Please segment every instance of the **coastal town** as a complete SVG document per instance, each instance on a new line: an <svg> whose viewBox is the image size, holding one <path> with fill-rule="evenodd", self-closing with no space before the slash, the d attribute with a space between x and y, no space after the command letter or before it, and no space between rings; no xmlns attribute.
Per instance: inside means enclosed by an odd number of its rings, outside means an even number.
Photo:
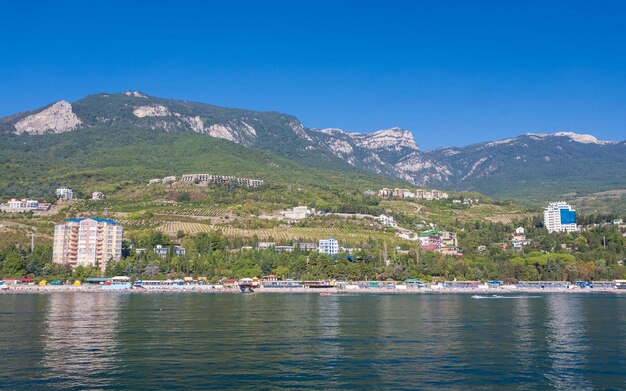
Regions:
<svg viewBox="0 0 626 391"><path fill-rule="evenodd" d="M478 291L494 292L574 290L586 289L590 291L622 289L626 287L623 280L591 281L528 281L506 282L495 280L474 280L468 281L446 280L444 276L433 276L424 281L419 279L359 281L336 279L302 281L291 278L279 278L273 275L251 275L240 278L223 277L218 280L196 275L165 276L157 281L124 276L106 277L109 268L130 253L137 257L148 257L153 254L165 262L174 259L186 259L188 252L179 237L157 243L150 247L130 246L126 251L124 224L112 218L82 216L68 219L55 225L52 252L52 263L69 267L73 271L80 269L97 270L100 276L66 280L48 280L44 277L25 276L4 278L0 283L2 291L40 291L64 289L90 291L101 288L105 290L168 290L226 292L274 291L287 292L311 292L323 289L333 292L353 291L366 292L417 292ZM401 226L391 214L375 215L325 212L301 205L263 217L296 223L322 217L369 221L393 232L399 239L416 244L419 250L462 259L464 254L459 245L458 232L442 229L433 224L418 224L410 229ZM291 253L303 254L308 261L311 254L322 256L323 262L335 263L340 259L355 261L367 254L355 244L345 245L332 236L314 241L277 241L259 240L228 251L286 254ZM544 208L542 224L549 234L580 232L575 209L564 201L550 203ZM385 198L414 199L478 205L478 198L451 199L447 193L436 190L412 190L404 188L383 188L377 191L366 191L365 195ZM194 185L203 185L259 187L265 184L263 180L208 174L184 174L179 182ZM479 244L474 250L480 254L491 248L512 249L521 253L534 241L528 237L525 226L519 226L510 232L508 242ZM4 213L43 212L50 210L52 204L30 199L13 199L0 206ZM76 202L73 190L66 186L55 190L58 202ZM175 175L151 180L148 185L171 185L177 183ZM390 250L399 255L414 256L419 254L399 247ZM106 199L105 193L96 191L91 194L90 201L101 201ZM382 255L386 265L390 266L386 246ZM622 228L622 221L613 221Z"/></svg>

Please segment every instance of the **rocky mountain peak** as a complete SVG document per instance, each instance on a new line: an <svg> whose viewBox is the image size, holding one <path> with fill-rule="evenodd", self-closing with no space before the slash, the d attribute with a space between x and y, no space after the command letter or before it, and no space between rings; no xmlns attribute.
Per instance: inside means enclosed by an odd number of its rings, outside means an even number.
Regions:
<svg viewBox="0 0 626 391"><path fill-rule="evenodd" d="M388 129L375 131L375 132L367 134L361 134L354 136L359 146L369 149L390 149L398 151L404 149L408 149L414 151L418 151L419 147L416 143L411 132L408 130L396 127Z"/></svg>
<svg viewBox="0 0 626 391"><path fill-rule="evenodd" d="M536 139L544 139L550 137L564 137L568 138L572 141L584 144L596 144L601 145L614 144L617 142L611 141L599 140L594 136L590 134L581 134L573 132L558 132L554 133L527 133L524 135Z"/></svg>

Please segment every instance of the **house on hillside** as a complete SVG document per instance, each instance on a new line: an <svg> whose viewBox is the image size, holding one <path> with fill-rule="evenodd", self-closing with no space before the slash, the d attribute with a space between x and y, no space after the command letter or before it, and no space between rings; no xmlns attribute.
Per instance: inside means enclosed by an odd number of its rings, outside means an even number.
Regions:
<svg viewBox="0 0 626 391"><path fill-rule="evenodd" d="M59 199L64 199L69 200L73 199L73 192L70 188L64 187L56 189L56 197Z"/></svg>
<svg viewBox="0 0 626 391"><path fill-rule="evenodd" d="M92 195L92 200L104 200L105 198L105 197L104 193L100 192L93 192Z"/></svg>
<svg viewBox="0 0 626 391"><path fill-rule="evenodd" d="M323 254L330 255L337 255L339 252L339 244L337 240L331 237L331 238L319 240L318 248L318 252Z"/></svg>
<svg viewBox="0 0 626 391"><path fill-rule="evenodd" d="M158 254L162 257L165 258L168 254L170 250L170 246L157 245L156 246L153 250L154 252ZM174 254L177 256L181 256L186 254L186 249L183 247L179 245L175 245L174 248Z"/></svg>
<svg viewBox="0 0 626 391"><path fill-rule="evenodd" d="M383 225L395 228L397 227L397 225L393 217L392 216L388 216L384 214L382 214L378 217L378 221Z"/></svg>

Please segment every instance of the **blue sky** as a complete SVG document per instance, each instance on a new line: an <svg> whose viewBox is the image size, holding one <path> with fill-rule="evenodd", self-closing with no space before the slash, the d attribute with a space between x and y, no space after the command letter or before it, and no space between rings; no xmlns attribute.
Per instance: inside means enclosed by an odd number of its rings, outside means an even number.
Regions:
<svg viewBox="0 0 626 391"><path fill-rule="evenodd" d="M514 136L526 132L572 131L593 134L602 139L626 139L626 2L620 1L405 1L323 1L195 2L177 1L129 2L6 2L0 15L0 116L35 108L59 99L76 100L90 93L138 90L157 96L191 100L232 107L278 111L296 115L307 127L334 127L365 132L397 126L412 130L417 142L425 149L449 145L460 146L477 142Z"/></svg>

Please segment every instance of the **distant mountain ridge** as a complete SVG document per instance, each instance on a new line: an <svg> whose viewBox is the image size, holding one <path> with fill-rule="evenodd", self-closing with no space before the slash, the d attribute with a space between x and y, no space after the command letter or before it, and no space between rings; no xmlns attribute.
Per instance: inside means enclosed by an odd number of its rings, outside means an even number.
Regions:
<svg viewBox="0 0 626 391"><path fill-rule="evenodd" d="M598 190L626 187L626 141L600 141L593 136L566 132L549 134L527 133L517 137L460 147L443 148L427 151L421 151L409 130L394 128L368 133L349 132L335 128L317 129L307 128L294 116L273 112L257 112L249 110L226 108L200 103L153 97L137 91L128 91L120 94L93 94L73 103L60 101L36 110L17 114L0 119L0 132L27 135L56 134L79 131L86 128L123 128L129 131L136 128L168 132L192 132L226 140L248 147L260 148L273 154L315 167L338 170L347 170L349 166L393 178L401 179L416 185L461 190L478 190L494 196L533 195L540 191L573 191Z"/></svg>

